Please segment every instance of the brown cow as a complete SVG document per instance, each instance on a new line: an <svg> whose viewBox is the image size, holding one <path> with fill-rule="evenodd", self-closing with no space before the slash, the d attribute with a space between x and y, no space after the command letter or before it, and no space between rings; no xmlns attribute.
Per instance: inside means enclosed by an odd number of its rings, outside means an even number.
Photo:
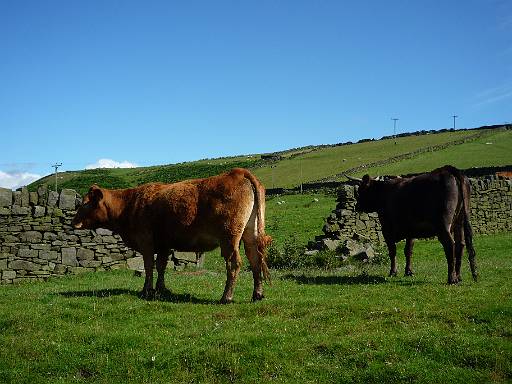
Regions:
<svg viewBox="0 0 512 384"><path fill-rule="evenodd" d="M265 189L256 177L246 170L238 168L227 173L208 178L187 180L171 184L151 183L128 189L109 190L93 185L85 196L82 205L78 210L72 223L75 228L95 229L100 227L109 229L119 234L127 245L143 255L146 276L142 296L147 298L153 295L153 274L154 254L157 254L156 267L158 274L155 291L160 292L165 289L164 275L169 255L173 250L203 252L213 250L219 246L226 263L227 279L221 303L228 303L232 301L234 287L241 265L239 250L241 239L244 243L244 247L252 269L254 282L253 301L263 299L262 277L269 278L265 249L272 239L264 231L265 221Z"/></svg>

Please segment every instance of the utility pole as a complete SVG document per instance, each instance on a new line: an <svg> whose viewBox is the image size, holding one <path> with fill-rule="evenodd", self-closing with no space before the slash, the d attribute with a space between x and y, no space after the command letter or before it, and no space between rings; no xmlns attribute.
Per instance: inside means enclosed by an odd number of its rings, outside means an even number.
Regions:
<svg viewBox="0 0 512 384"><path fill-rule="evenodd" d="M392 118L390 119L394 121L394 131L393 135L394 139L394 143L395 145L397 144L396 139L396 127L397 121L400 119L396 118Z"/></svg>
<svg viewBox="0 0 512 384"><path fill-rule="evenodd" d="M454 115L452 116L453 118L453 128L455 131L456 123L456 118L458 118L458 115Z"/></svg>
<svg viewBox="0 0 512 384"><path fill-rule="evenodd" d="M55 163L55 164L51 166L55 168L55 192L57 192L57 177L58 171L57 171L60 166L62 166L62 163Z"/></svg>
<svg viewBox="0 0 512 384"><path fill-rule="evenodd" d="M300 164L300 194L304 193L303 192L303 175L302 160L299 160Z"/></svg>

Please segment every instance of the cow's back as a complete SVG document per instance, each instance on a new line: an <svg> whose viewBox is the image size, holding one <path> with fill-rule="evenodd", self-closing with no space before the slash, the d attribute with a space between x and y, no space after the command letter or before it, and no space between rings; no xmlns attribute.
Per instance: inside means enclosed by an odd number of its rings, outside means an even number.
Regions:
<svg viewBox="0 0 512 384"><path fill-rule="evenodd" d="M171 184L149 184L142 187L135 205L134 216L138 221L137 226L146 226L151 229L156 248L192 251L209 251L218 246L225 233L239 229L243 231L254 202L254 197L250 181L245 178L242 172L232 172L208 178L187 180Z"/></svg>
<svg viewBox="0 0 512 384"><path fill-rule="evenodd" d="M432 172L409 178L390 180L388 189L387 200L383 214L387 226L392 228L395 238L400 239L411 237L420 238L431 237L437 235L443 215L457 204L459 194L457 181L454 175L448 170L441 168Z"/></svg>

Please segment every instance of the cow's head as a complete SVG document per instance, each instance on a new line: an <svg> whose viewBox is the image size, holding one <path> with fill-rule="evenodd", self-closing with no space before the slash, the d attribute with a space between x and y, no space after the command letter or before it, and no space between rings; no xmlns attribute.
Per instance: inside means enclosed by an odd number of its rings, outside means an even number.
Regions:
<svg viewBox="0 0 512 384"><path fill-rule="evenodd" d="M103 226L108 220L108 214L106 205L104 199L104 191L96 185L90 187L88 192L83 199L83 204L79 207L75 216L72 221L72 226L76 229L96 229Z"/></svg>
<svg viewBox="0 0 512 384"><path fill-rule="evenodd" d="M361 179L359 183L359 187L356 193L357 202L355 207L357 211L368 212L374 212L378 210L380 198L378 189L375 185L379 183L379 181L373 179L367 174Z"/></svg>

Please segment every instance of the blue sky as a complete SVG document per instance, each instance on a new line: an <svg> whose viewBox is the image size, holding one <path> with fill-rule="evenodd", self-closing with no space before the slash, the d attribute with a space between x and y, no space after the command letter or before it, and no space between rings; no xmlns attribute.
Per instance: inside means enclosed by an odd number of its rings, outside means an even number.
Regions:
<svg viewBox="0 0 512 384"><path fill-rule="evenodd" d="M393 134L392 116L399 118L398 131L450 128L453 114L458 114L458 127L473 127L512 121L512 2L507 0L427 1L125 1L18 1L0 0L0 185L13 188L53 171L50 164L62 162L61 170L75 170L96 166L156 165L223 156L269 152L312 144L327 144Z"/></svg>

